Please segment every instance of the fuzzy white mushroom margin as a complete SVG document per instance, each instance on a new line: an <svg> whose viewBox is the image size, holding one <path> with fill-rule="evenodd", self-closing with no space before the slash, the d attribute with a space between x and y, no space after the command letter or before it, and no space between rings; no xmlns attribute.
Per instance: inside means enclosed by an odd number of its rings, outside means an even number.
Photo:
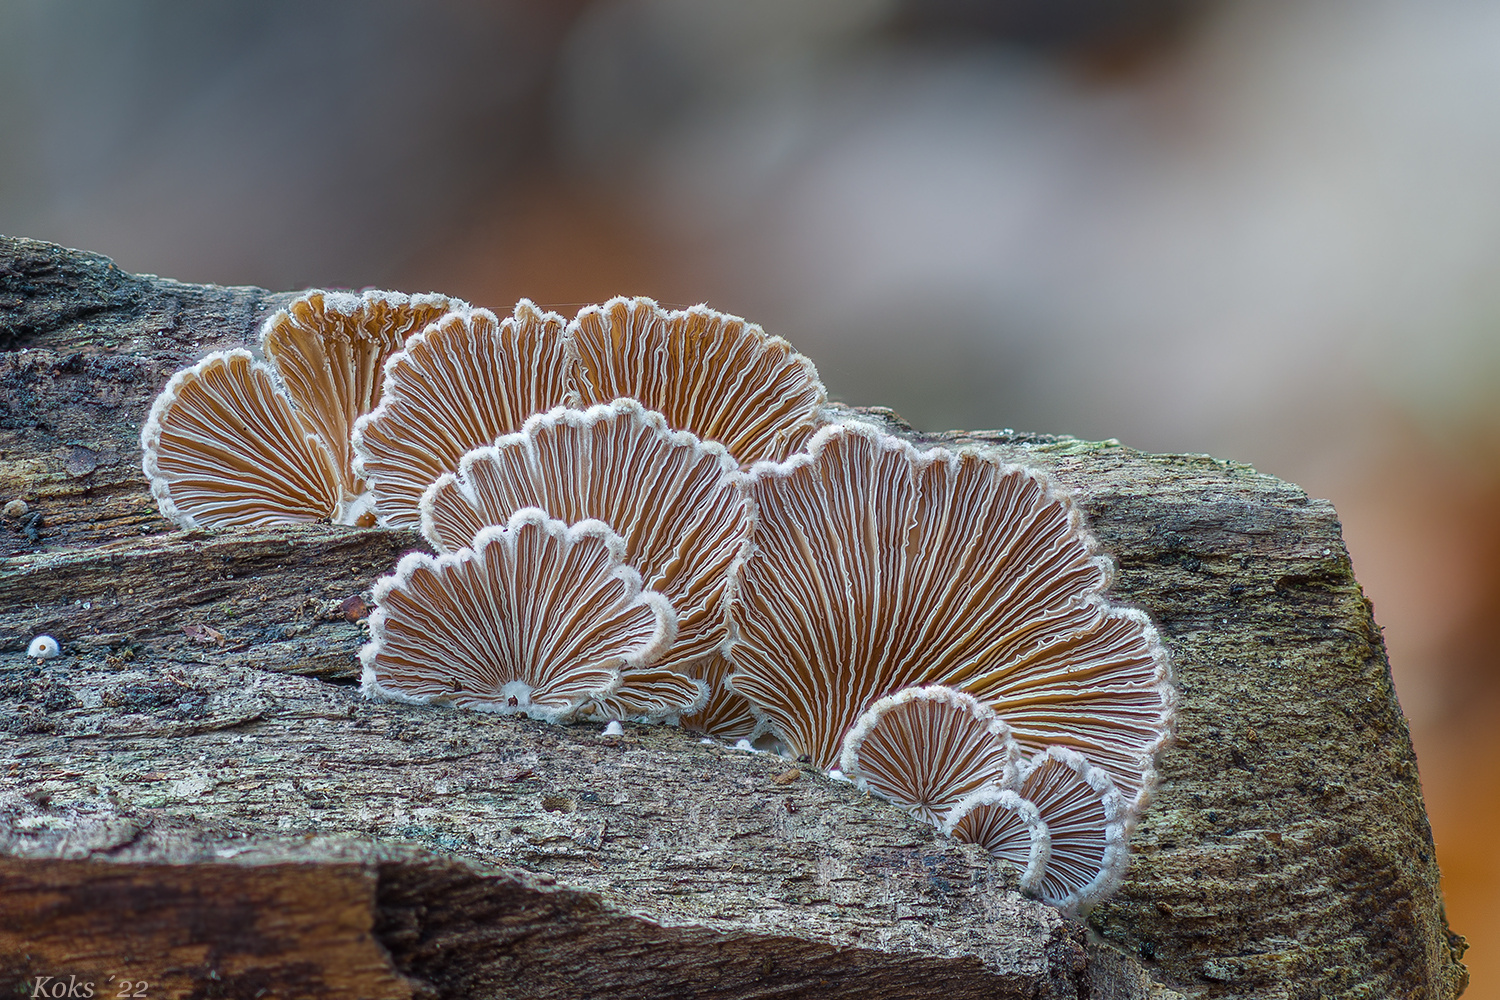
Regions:
<svg viewBox="0 0 1500 1000"><path fill-rule="evenodd" d="M160 468L159 457L164 420L177 402L183 386L202 377L209 368L227 364L231 358L242 358L249 363L251 372L265 375L274 391L295 412L299 409L278 369L242 347L209 353L196 363L175 373L155 400L140 433L143 471L161 515L184 529L208 527L177 504L171 494L172 476ZM313 290L304 293L293 303L319 295L324 310L350 320L373 304L395 308L445 307L450 310L469 309L467 302L437 293L408 294L399 292L368 289L360 293ZM373 495L367 490L359 497L340 499L329 520L334 524L353 525L375 509ZM317 432L303 431L304 441L309 448L326 456L329 466L340 479L346 470L342 469L331 446ZM288 309L280 309L262 323L257 344L263 355L267 338L282 323L290 321ZM234 481L226 476L226 485Z"/></svg>
<svg viewBox="0 0 1500 1000"><path fill-rule="evenodd" d="M1129 825L1133 813L1106 772L1090 763L1084 755L1065 747L1052 746L1022 764L1011 787L991 786L975 791L952 808L940 829L951 836L968 814L983 806L995 806L1012 812L1033 831L1031 859L1022 874L1021 888L1070 913L1082 915L1120 886L1129 862ZM1028 780L1051 763L1072 771L1078 782L1092 792L1092 802L1097 804L1104 820L1100 834L1103 845L1096 872L1082 885L1073 884L1054 870L1067 834L1061 827L1065 820L1077 823L1076 810L1069 807L1069 815L1049 815L1052 802L1029 797ZM1096 867L1092 860L1084 861L1088 868ZM1045 850L1037 848L1039 838ZM1058 893L1060 885L1069 891Z"/></svg>
<svg viewBox="0 0 1500 1000"><path fill-rule="evenodd" d="M1143 611L1113 602L1106 594L1114 585L1117 566L1088 529L1085 516L1075 500L1081 491L1061 484L1042 470L1008 461L998 447L969 444L957 449L920 447L872 422L846 418L822 426L803 449L781 462L767 460L753 463L744 484L759 526L760 517L752 489L758 479L788 477L803 467L814 466L828 442L850 434L867 437L877 449L902 452L909 462L914 476L934 463L956 464L966 455L994 464L999 475L1025 474L1042 488L1045 501L1059 504L1066 512L1068 527L1086 549L1088 560L1100 570L1100 583L1079 597L1079 601L1117 618L1135 622L1151 661L1153 683L1161 702L1153 720L1154 737L1140 748L1135 763L1139 768L1140 788L1127 798L1117 791L1126 807L1124 825L1127 835L1148 807L1159 781L1155 757L1176 739L1177 694L1169 652L1150 619ZM730 566L724 606L729 610L729 634L721 648L731 663L740 640L733 610L746 564L758 554L754 530L745 553ZM760 726L758 731L775 731L772 718L748 698ZM737 690L733 670L726 683L731 690Z"/></svg>
<svg viewBox="0 0 1500 1000"><path fill-rule="evenodd" d="M516 511L506 525L486 527L475 536L472 547L434 557L420 552L409 553L400 560L394 573L379 580L372 590L377 607L368 620L372 638L359 651L362 668L361 691L366 697L413 704L441 704L454 700L444 692L414 696L381 682L376 663L388 638L389 611L384 605L393 591L406 588L414 575L423 569L440 576L451 568L475 561L483 563L490 545L504 546L513 559L520 528L534 524L568 548L589 537L602 541L613 564L608 578L625 584L624 604L649 608L656 617L655 629L647 639L622 652L610 683L576 698L558 709L531 703L532 687L519 679L506 684L498 702L469 701L464 707L499 714L519 714L554 723L566 722L593 699L611 693L619 684L619 667L644 667L655 661L675 641L677 622L671 603L661 595L643 589L640 574L623 561L626 543L607 524L594 518L569 525L550 517L540 508L530 507Z"/></svg>
<svg viewBox="0 0 1500 1000"><path fill-rule="evenodd" d="M265 375L277 393L287 398L284 386L273 367L257 359L247 349L236 348L230 350L213 352L205 356L194 365L176 372L155 400L141 431L142 468L161 515L185 530L206 527L196 517L180 508L172 497L173 476L159 467L159 456L164 424L170 411L176 406L183 387L201 379L206 371L219 366L227 366L232 359L242 359L249 364L251 372ZM328 466L333 468L333 457L319 437L312 432L303 432L303 440L310 448L321 451L327 456Z"/></svg>
<svg viewBox="0 0 1500 1000"><path fill-rule="evenodd" d="M1028 838L1027 861L1020 869L1020 890L1031 895L1038 895L1051 855L1051 842L1049 830L1036 805L1019 795L1014 789L1014 785L1003 787L992 785L975 791L959 802L949 813L940 828L942 832L950 836L958 836L956 831L960 823L976 809L985 806L992 806L1005 811L1013 821L1026 831Z"/></svg>

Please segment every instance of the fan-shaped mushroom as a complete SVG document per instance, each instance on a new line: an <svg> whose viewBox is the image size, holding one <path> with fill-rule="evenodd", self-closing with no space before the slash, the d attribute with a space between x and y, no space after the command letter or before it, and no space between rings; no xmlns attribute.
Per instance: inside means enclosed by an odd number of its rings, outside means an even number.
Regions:
<svg viewBox="0 0 1500 1000"><path fill-rule="evenodd" d="M630 671L603 710L634 718L686 714L702 703L703 661L712 656L726 636L722 605L728 566L740 554L750 531L750 507L737 487L741 476L722 446L667 427L665 419L633 400L624 399L585 410L560 408L528 418L521 431L464 455L456 473L443 474L425 493L420 503L423 532L440 551L463 547L485 525L502 522L520 507L535 506L568 523L594 517L610 525L625 540L625 561L641 572L647 588L667 596L678 613L677 642L649 672Z"/></svg>
<svg viewBox="0 0 1500 1000"><path fill-rule="evenodd" d="M1144 614L1112 606L1101 596L1111 573L1069 497L1032 470L1002 464L972 451L921 450L866 425L845 425L819 430L806 454L754 467L748 487L757 512L750 556L733 566L729 601L735 637L726 647L735 666L729 684L762 712L783 741L824 768L836 761L844 735L877 699L911 685L942 684L969 692L1007 722L1017 742L1030 753L1055 743L1076 747L1107 771L1130 800L1142 807L1154 778L1153 755L1168 733L1173 701L1163 649Z"/></svg>
<svg viewBox="0 0 1500 1000"><path fill-rule="evenodd" d="M1092 765L1078 752L1054 745L1022 765L1013 795L1034 807L1046 830L1048 850L1040 879L1034 878L1032 865L1026 865L1022 886L1065 910L1085 909L1117 887L1128 862L1128 809L1107 774ZM978 843L1013 860L1019 838L1015 829L1029 818L1023 806L999 789L992 788L973 793L953 808L943 828L960 839Z"/></svg>
<svg viewBox="0 0 1500 1000"><path fill-rule="evenodd" d="M604 403L623 396L638 399L649 409L663 413L670 427L720 442L743 467L762 459L782 459L803 445L820 423L827 395L812 362L780 338L767 335L760 327L701 305L670 313L648 298L619 298L582 310L569 327L569 349L574 357L581 405Z"/></svg>
<svg viewBox="0 0 1500 1000"><path fill-rule="evenodd" d="M701 708L679 718L680 725L687 729L708 734L726 742L753 741L765 731L765 721L757 716L747 700L732 689L727 682L733 667L720 650L715 649L691 668L694 675L703 679L708 689L707 700Z"/></svg>
<svg viewBox="0 0 1500 1000"><path fill-rule="evenodd" d="M414 337L386 363L382 404L357 422L353 438L357 470L368 479L382 524L413 527L419 523L418 503L424 491L443 473L455 471L465 452L494 442L499 436L518 431L529 416L569 402L568 361L563 343L564 321L559 315L539 311L531 302L523 299L503 322L486 309L454 312Z"/></svg>
<svg viewBox="0 0 1500 1000"><path fill-rule="evenodd" d="M261 346L270 363L257 362L244 350L217 352L174 376L157 399L142 430L143 467L162 514L184 527L262 524L324 520L350 524L369 520L364 484L352 467L349 437L354 421L378 403L381 367L388 356L400 349L409 333L463 303L443 296L368 291L360 295L316 291L305 294L265 321Z"/></svg>
<svg viewBox="0 0 1500 1000"><path fill-rule="evenodd" d="M370 618L371 640L361 651L363 692L368 696L419 703L438 702L498 713L521 713L555 722L568 719L587 703L615 690L622 672L646 666L671 647L677 619L666 597L643 590L639 574L623 562L625 542L600 521L587 519L570 526L535 508L522 508L503 525L484 528L472 540L472 547L435 557L411 552L373 588L377 609Z"/></svg>
<svg viewBox="0 0 1500 1000"><path fill-rule="evenodd" d="M987 785L1011 785L1014 781L1019 750L1005 722L971 696L941 685L907 688L877 701L859 719L843 741L839 768L862 789L869 790L907 808L912 814L937 826L961 799Z"/></svg>
<svg viewBox="0 0 1500 1000"><path fill-rule="evenodd" d="M1050 855L1050 834L1035 805L1021 796L1012 788L991 785L975 791L954 807L942 826L944 832L966 842L979 844L993 855L1010 863L1020 873L1020 887L1023 892L1036 893L1042 881Z"/></svg>

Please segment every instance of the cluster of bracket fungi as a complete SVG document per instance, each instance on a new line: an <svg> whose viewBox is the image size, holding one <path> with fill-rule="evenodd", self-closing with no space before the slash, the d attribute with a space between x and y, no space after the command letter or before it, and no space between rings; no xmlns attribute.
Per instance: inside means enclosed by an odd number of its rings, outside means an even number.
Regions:
<svg viewBox="0 0 1500 1000"><path fill-rule="evenodd" d="M703 307L667 312L651 300L619 298L566 319L522 301L506 319L440 295L309 292L265 322L258 359L245 349L215 353L171 379L142 429L143 465L163 514L185 528L311 522L418 528L437 554L410 552L375 587L370 639L361 652L366 696L566 721L586 718L672 723L721 739L758 741L845 778L1015 865L1023 889L1068 910L1087 909L1121 880L1129 837L1155 786L1154 756L1171 732L1174 701L1166 654L1146 616L1105 599L1113 567L1087 532L1070 494L1039 473L973 449L923 449L830 407L812 362L758 327Z"/></svg>

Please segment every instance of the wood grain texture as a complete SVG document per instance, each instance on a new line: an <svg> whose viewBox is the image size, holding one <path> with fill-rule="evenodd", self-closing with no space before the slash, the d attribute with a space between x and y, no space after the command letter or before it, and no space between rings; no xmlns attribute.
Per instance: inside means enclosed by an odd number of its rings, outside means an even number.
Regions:
<svg viewBox="0 0 1500 1000"><path fill-rule="evenodd" d="M0 524L0 990L40 975L157 978L165 996L616 997L928 996L1145 997L1457 996L1466 978L1446 927L1414 758L1370 608L1355 582L1332 506L1251 469L1203 457L1146 455L1117 445L1009 433L911 436L923 442L974 443L1044 469L1073 488L1119 571L1113 594L1148 611L1172 651L1181 699L1178 741L1159 761L1164 784L1138 832L1126 886L1081 925L1013 892L1014 878L974 848L953 843L842 783L667 729L626 726L626 734L361 700L352 685L367 587L421 540L404 532L323 527L182 533L158 517L139 468L138 425L169 374L212 349L253 343L260 319L291 296L125 275L103 259L30 241L0 239L0 505L21 498L28 510ZM64 657L35 665L21 654L41 631L61 640Z"/></svg>

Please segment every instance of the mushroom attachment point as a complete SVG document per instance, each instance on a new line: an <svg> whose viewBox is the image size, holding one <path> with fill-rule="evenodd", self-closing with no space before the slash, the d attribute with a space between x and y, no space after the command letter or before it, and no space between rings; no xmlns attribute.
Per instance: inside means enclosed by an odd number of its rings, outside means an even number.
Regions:
<svg viewBox="0 0 1500 1000"><path fill-rule="evenodd" d="M1128 863L1128 810L1108 775L1071 749L1054 746L1022 764L1013 796L1033 807L1046 832L1047 852L1039 879L1030 863L1023 869L1022 888L1069 912L1083 912L1118 886ZM1017 821L1024 822L1024 808L996 789L984 789L966 798L951 811L943 829L959 838L982 844L992 852L1017 863Z"/></svg>
<svg viewBox="0 0 1500 1000"><path fill-rule="evenodd" d="M364 482L353 470L350 434L355 421L378 404L384 360L401 348L409 333L463 303L445 296L369 291L359 294L312 291L300 297L265 321L261 341L264 363L243 349L216 352L175 375L158 397L141 432L143 468L162 514L185 528L325 521L373 524Z"/></svg>
<svg viewBox="0 0 1500 1000"><path fill-rule="evenodd" d="M1103 596L1113 568L1084 529L1073 500L1039 473L971 451L922 450L865 424L827 426L814 437L807 453L753 467L748 485L756 519L747 556L731 568L729 605L734 637L725 647L734 666L728 684L757 707L786 746L826 769L838 760L845 735L877 700L908 686L939 684L967 692L1005 721L1022 750L1030 755L1055 743L1074 747L1107 772L1131 805L1143 809L1155 779L1154 755L1170 732L1174 704L1165 652L1144 614L1110 604Z"/></svg>
<svg viewBox="0 0 1500 1000"><path fill-rule="evenodd" d="M783 459L803 446L821 423L828 396L812 362L781 338L768 335L758 326L700 305L684 310L667 312L650 299L618 297L600 306L585 307L569 326L569 349L576 360L576 378L582 405L605 403L622 396L637 399L650 409L663 413L669 426L720 443L745 468L760 459Z"/></svg>
<svg viewBox="0 0 1500 1000"><path fill-rule="evenodd" d="M641 572L645 587L668 598L678 614L677 642L650 669L625 671L619 686L596 710L607 718L656 719L689 716L703 707L717 650L727 635L722 603L729 565L741 555L752 523L748 504L737 486L742 477L722 446L668 428L664 418L631 399L583 410L560 408L528 418L521 431L464 455L456 473L443 474L425 493L420 503L423 533L441 552L463 547L486 525L504 522L516 509L531 506L569 523L592 517L606 523L624 539L624 561ZM720 687L711 708L733 701L748 730L756 724L747 704Z"/></svg>
<svg viewBox="0 0 1500 1000"><path fill-rule="evenodd" d="M369 481L380 522L391 526L414 527L420 523L419 502L426 488L446 472L455 472L464 453L519 430L529 416L569 402L568 361L563 343L565 322L556 314L540 311L529 301L523 299L503 322L487 309L453 312L410 339L386 364L381 405L357 422L353 436L357 471Z"/></svg>
<svg viewBox="0 0 1500 1000"><path fill-rule="evenodd" d="M472 539L472 547L435 557L411 552L373 590L378 607L370 619L372 639L361 651L365 696L417 703L442 703L503 714L522 714L553 722L567 721L589 702L612 693L622 672L646 666L671 646L677 619L667 599L643 590L638 572L623 563L624 542L601 521L585 520L570 526L535 508L522 508L503 525L485 528Z"/></svg>
<svg viewBox="0 0 1500 1000"><path fill-rule="evenodd" d="M859 786L908 809L913 815L938 827L957 802L987 785L1013 785L1020 751L1005 722L971 696L948 687L936 685L908 688L876 701L844 738L839 769Z"/></svg>

